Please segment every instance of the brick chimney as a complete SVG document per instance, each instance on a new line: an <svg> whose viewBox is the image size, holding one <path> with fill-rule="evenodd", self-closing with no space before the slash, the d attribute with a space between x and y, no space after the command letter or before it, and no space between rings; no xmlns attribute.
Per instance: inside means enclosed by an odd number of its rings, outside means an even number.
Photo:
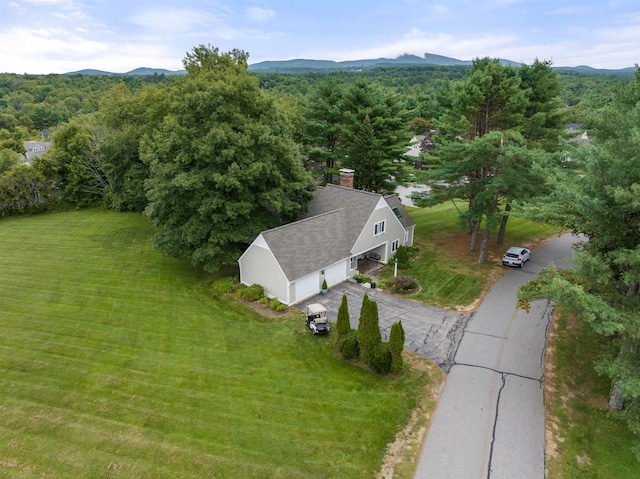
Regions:
<svg viewBox="0 0 640 479"><path fill-rule="evenodd" d="M352 169L342 168L344 169L340 169L340 186L342 187L349 188L353 189L354 175L354 170Z"/></svg>

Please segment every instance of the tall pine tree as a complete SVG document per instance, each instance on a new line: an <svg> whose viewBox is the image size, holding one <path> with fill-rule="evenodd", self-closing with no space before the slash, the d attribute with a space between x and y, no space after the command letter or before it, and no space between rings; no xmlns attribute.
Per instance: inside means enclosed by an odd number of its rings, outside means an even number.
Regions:
<svg viewBox="0 0 640 479"><path fill-rule="evenodd" d="M640 439L640 68L633 82L619 84L609 96L591 107L585 114L586 125L590 132L591 146L582 150L577 159L582 161L582 174L578 181L563 184L555 212L574 233L585 235L588 240L574 256L574 266L570 272L558 271L552 266L544 270L542 278L531 282L521 290L520 299L524 306L532 299L549 298L560 304L599 334L607 338L616 354L601 357L597 369L611 378L613 395L611 404L625 409L621 416ZM634 449L640 458L640 441Z"/></svg>

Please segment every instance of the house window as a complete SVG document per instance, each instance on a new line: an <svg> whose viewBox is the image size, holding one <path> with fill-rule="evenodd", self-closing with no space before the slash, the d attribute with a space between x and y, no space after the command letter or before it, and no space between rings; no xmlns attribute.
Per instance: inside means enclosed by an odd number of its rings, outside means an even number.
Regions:
<svg viewBox="0 0 640 479"><path fill-rule="evenodd" d="M399 246L399 239L397 239L393 241L391 245L391 252L394 253L398 250Z"/></svg>
<svg viewBox="0 0 640 479"><path fill-rule="evenodd" d="M384 220L374 224L374 236L378 236L379 235L384 234L386 227L386 220Z"/></svg>

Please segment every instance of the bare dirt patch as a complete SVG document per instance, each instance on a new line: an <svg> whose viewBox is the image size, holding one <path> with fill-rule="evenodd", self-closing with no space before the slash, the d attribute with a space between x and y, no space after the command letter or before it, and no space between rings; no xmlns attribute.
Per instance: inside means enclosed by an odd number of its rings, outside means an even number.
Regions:
<svg viewBox="0 0 640 479"><path fill-rule="evenodd" d="M552 412L555 408L556 393L558 386L558 381L554 366L555 362L556 342L558 337L556 316L557 312L555 312L547 341L545 354L544 381L545 413L545 454L546 458L545 462L546 466L545 476L548 477L550 460L556 461L559 459L558 452L558 443L562 442L562 438L558 435L558 419Z"/></svg>
<svg viewBox="0 0 640 479"><path fill-rule="evenodd" d="M428 372L431 381L425 387L420 397L408 423L396 436L395 441L387 445L387 452L384 458L381 470L377 476L378 479L404 478L403 479L413 478L428 430L441 393L444 387L446 375L434 363L415 353L405 350L403 354L403 359L413 369Z"/></svg>

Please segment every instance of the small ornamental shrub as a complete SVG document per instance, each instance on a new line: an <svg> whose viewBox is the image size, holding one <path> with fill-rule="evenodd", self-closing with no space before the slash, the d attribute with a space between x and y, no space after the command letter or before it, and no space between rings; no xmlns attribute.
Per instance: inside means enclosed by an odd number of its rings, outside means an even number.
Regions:
<svg viewBox="0 0 640 479"><path fill-rule="evenodd" d="M327 284L326 279L323 279L322 286L322 290L326 290L328 289L328 285Z"/></svg>
<svg viewBox="0 0 640 479"><path fill-rule="evenodd" d="M247 288L247 286L241 283L236 287L235 296L238 298L244 298L244 293Z"/></svg>
<svg viewBox="0 0 640 479"><path fill-rule="evenodd" d="M406 269L411 268L414 264L418 256L419 250L414 246L399 246L399 247L394 256L390 261L390 265L394 263L396 258L398 261L398 268L402 269Z"/></svg>
<svg viewBox="0 0 640 479"><path fill-rule="evenodd" d="M212 291L219 293L229 293L235 290L237 286L237 283L234 277L224 277L215 281L212 285Z"/></svg>
<svg viewBox="0 0 640 479"><path fill-rule="evenodd" d="M391 371L392 359L392 355L388 347L388 343L380 342L372 347L369 353L368 363L372 370L379 374L387 374Z"/></svg>
<svg viewBox="0 0 640 479"><path fill-rule="evenodd" d="M409 256L408 251L406 246L399 246L394 256L394 261L397 260L398 268L405 269L410 266L409 261Z"/></svg>
<svg viewBox="0 0 640 479"><path fill-rule="evenodd" d="M411 292L418 288L418 283L416 279L408 276L397 276L397 277L390 279L388 283L392 293L397 293L406 294Z"/></svg>
<svg viewBox="0 0 640 479"><path fill-rule="evenodd" d="M388 280L386 279L382 279L377 283L377 287L380 289L386 289L388 284Z"/></svg>
<svg viewBox="0 0 640 479"><path fill-rule="evenodd" d="M270 308L275 311L283 311L286 309L286 305L280 302L277 298L273 298L270 302Z"/></svg>
<svg viewBox="0 0 640 479"><path fill-rule="evenodd" d="M263 295L258 301L258 303L266 307L267 306L269 305L269 298L265 295Z"/></svg>
<svg viewBox="0 0 640 479"><path fill-rule="evenodd" d="M359 355L359 346L357 338L356 330L350 330L347 334L343 336L339 343L339 350L343 357L343 358L347 360L357 358Z"/></svg>
<svg viewBox="0 0 640 479"><path fill-rule="evenodd" d="M255 302L260 300L264 295L264 289L261 285L257 284L253 284L242 291L242 296L249 301Z"/></svg>

